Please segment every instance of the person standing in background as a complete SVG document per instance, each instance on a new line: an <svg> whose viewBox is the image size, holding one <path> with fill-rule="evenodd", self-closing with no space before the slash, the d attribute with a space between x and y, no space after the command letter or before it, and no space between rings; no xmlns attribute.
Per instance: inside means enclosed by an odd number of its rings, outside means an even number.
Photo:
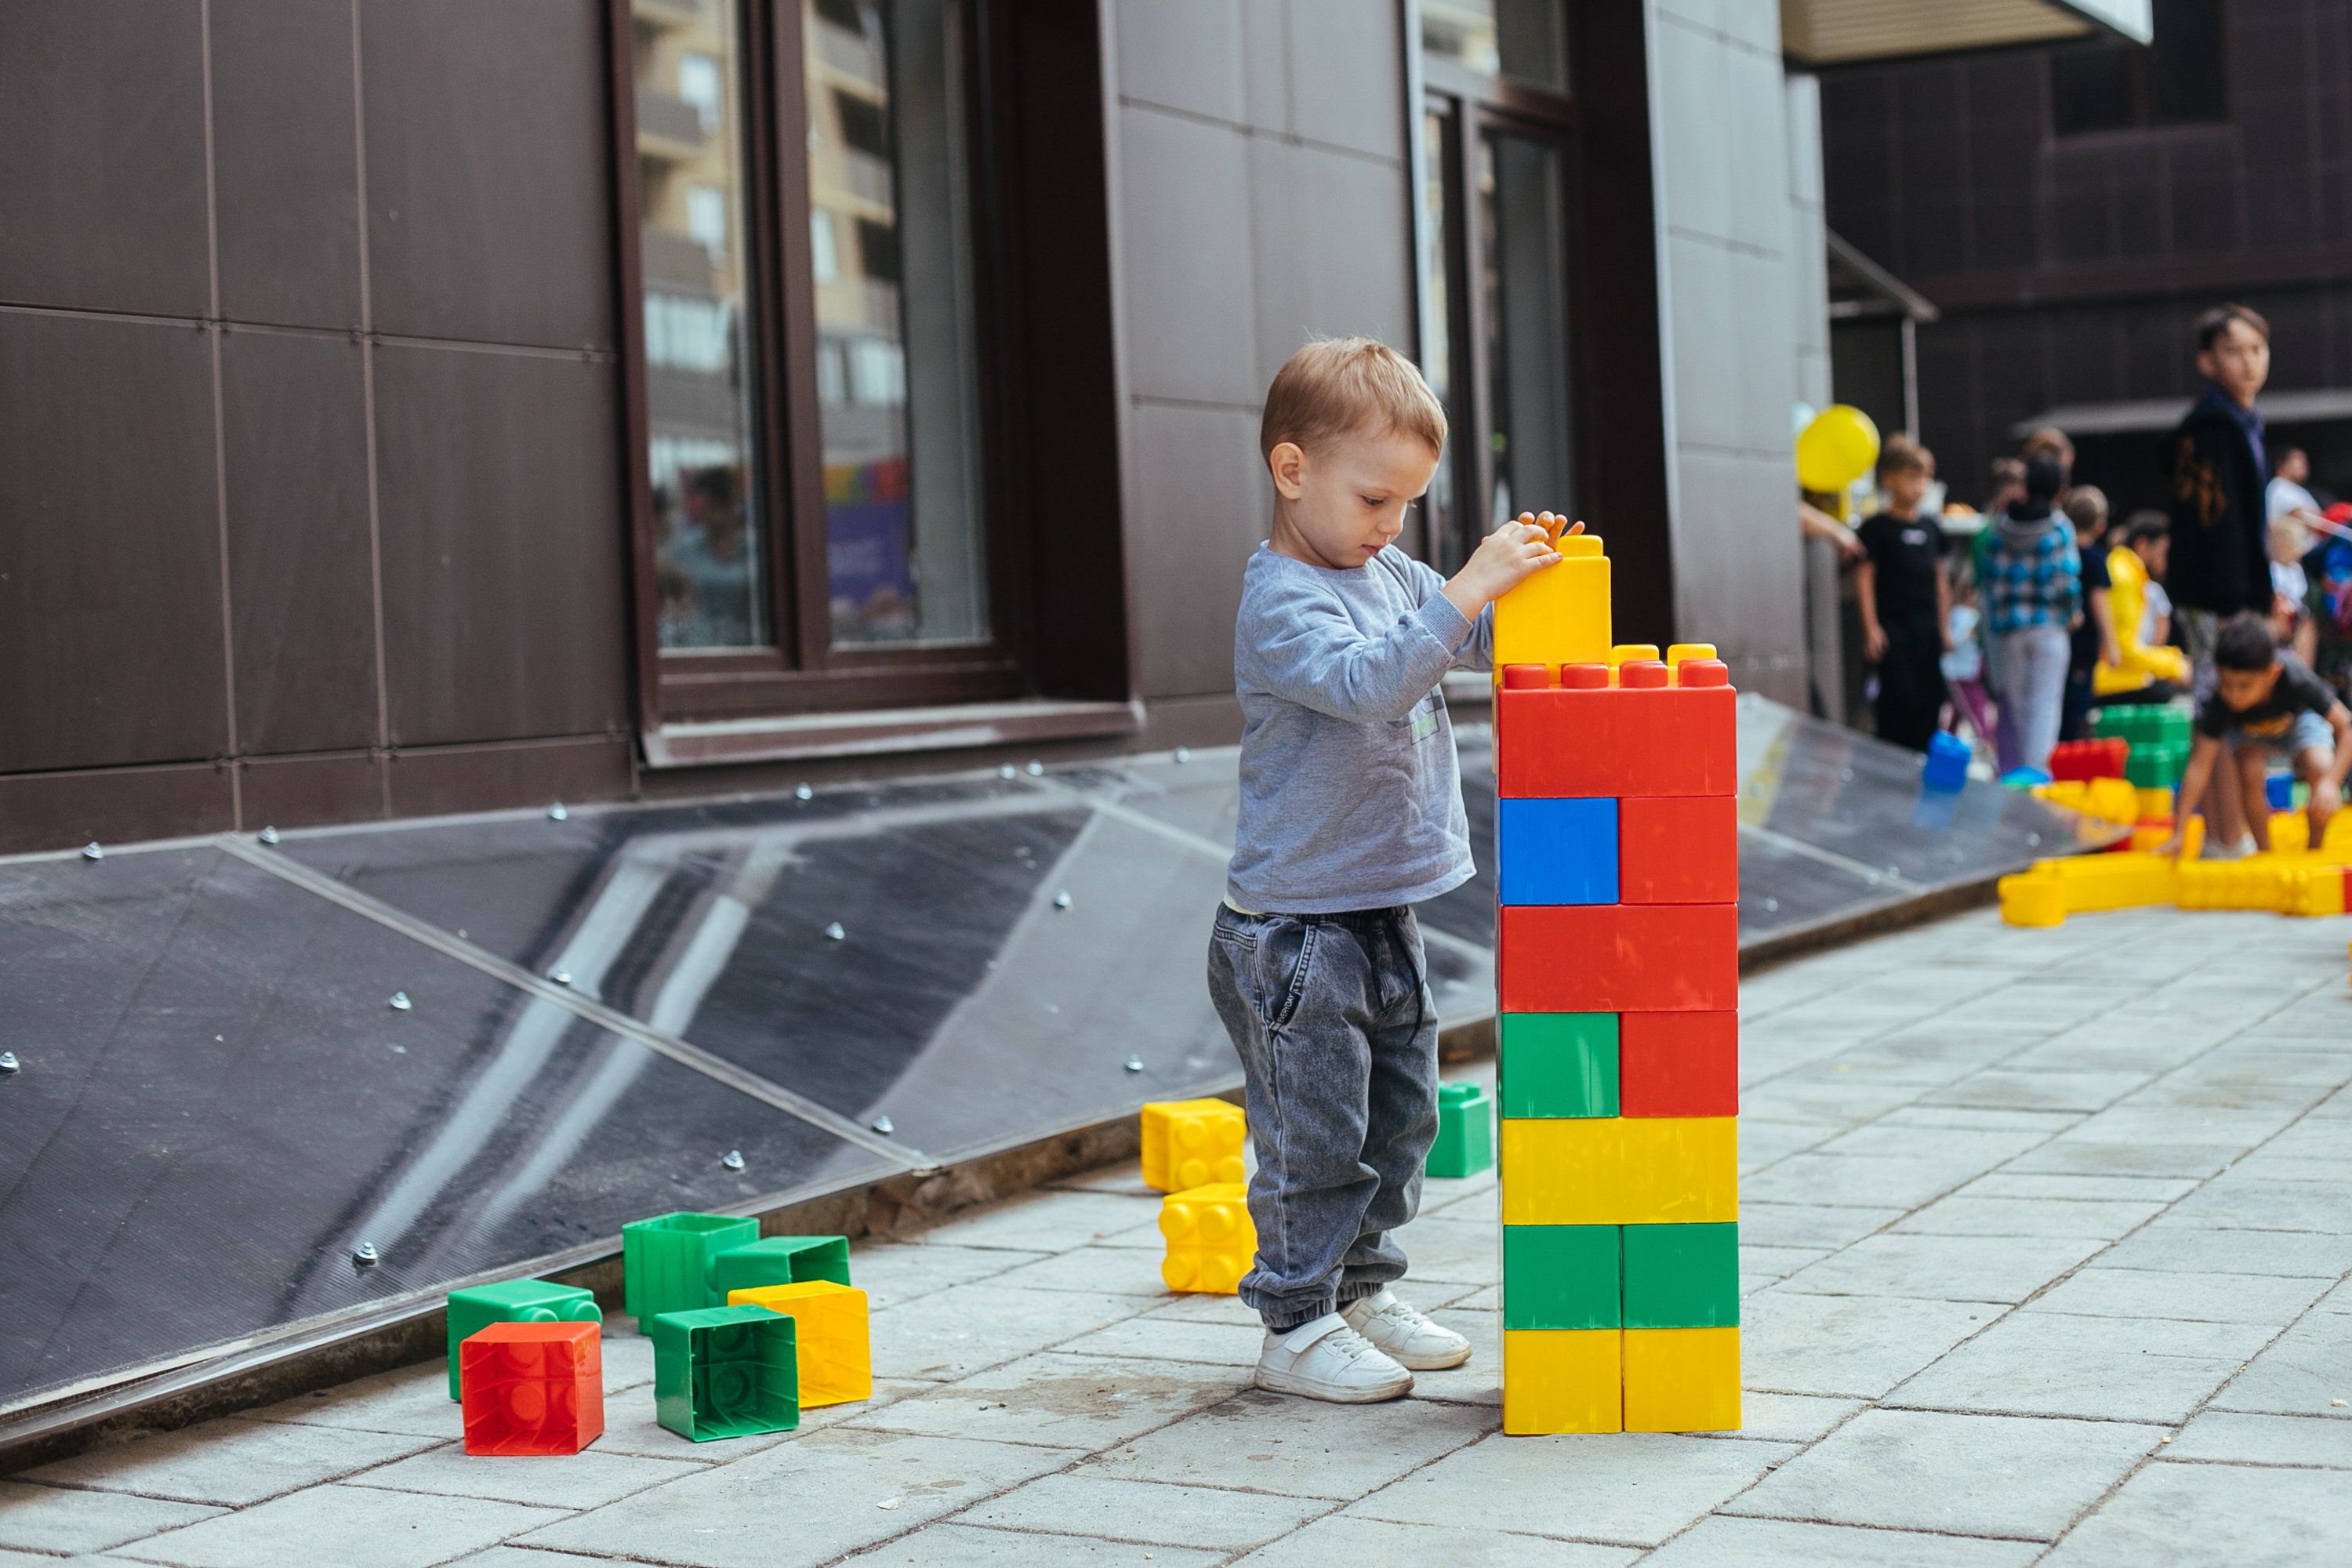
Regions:
<svg viewBox="0 0 2352 1568"><path fill-rule="evenodd" d="M1888 499L1885 510L1864 521L1855 533L1867 557L1856 565L1856 596L1864 630L1865 656L1880 670L1874 727L1881 739L1923 752L1939 724L1947 692L1939 661L1945 650L1950 596L1942 568L1943 538L1939 522L1920 510L1933 479L1933 455L1907 437L1897 433L1887 437L1877 463L1878 484Z"/></svg>
<svg viewBox="0 0 2352 1568"><path fill-rule="evenodd" d="M1993 525L1994 538L1986 550L1982 593L2000 686L2000 700L2016 738L2018 765L2044 774L2056 740L2070 653L2070 629L2080 603L2080 564L2071 531L2053 506L2065 478L2057 456L2046 451L2027 461L2026 498L2011 504Z"/></svg>
<svg viewBox="0 0 2352 1568"><path fill-rule="evenodd" d="M2122 664L2120 643L2111 609L2107 542L2108 505L2104 493L2093 486L2079 486L2067 491L2062 510L2074 531L2081 572L2082 611L2070 637L2070 660L2059 732L2061 741L2081 740L2087 735L2088 713L2093 701L2094 672L2101 661L2113 668Z"/></svg>

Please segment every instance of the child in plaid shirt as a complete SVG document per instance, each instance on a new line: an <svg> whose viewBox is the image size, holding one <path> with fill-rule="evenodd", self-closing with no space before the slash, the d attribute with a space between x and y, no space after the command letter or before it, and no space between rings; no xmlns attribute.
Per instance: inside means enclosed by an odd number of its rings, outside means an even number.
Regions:
<svg viewBox="0 0 2352 1568"><path fill-rule="evenodd" d="M1982 597L2002 704L2011 709L2021 765L2044 772L2058 733L2070 653L2070 630L2081 609L2081 563L2072 528L2053 505L2063 483L2063 469L2056 456L2038 453L2027 465L2027 497L2011 503L1998 520L1986 554Z"/></svg>

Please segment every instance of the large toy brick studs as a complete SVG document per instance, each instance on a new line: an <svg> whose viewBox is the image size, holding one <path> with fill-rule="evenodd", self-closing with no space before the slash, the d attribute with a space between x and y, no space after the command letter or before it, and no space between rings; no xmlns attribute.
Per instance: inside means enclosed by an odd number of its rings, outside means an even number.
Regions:
<svg viewBox="0 0 2352 1568"><path fill-rule="evenodd" d="M710 1259L709 1288L723 1305L736 1289L825 1280L845 1288L850 1285L847 1239L842 1236L825 1237L772 1237L719 1252Z"/></svg>
<svg viewBox="0 0 2352 1568"><path fill-rule="evenodd" d="M458 1358L465 1452L471 1455L534 1456L577 1454L604 1430L599 1324L593 1322L499 1321L484 1327L459 1343Z"/></svg>
<svg viewBox="0 0 2352 1568"><path fill-rule="evenodd" d="M451 1400L461 1400L460 1348L463 1342L493 1323L510 1322L601 1324L602 1314L590 1290L536 1280L521 1280L466 1289L449 1293L446 1306L448 1382Z"/></svg>
<svg viewBox="0 0 2352 1568"><path fill-rule="evenodd" d="M1461 1178L1482 1173L1495 1163L1494 1100L1481 1086L1464 1083L1443 1084L1438 1090L1438 1133L1425 1162L1424 1173L1431 1177Z"/></svg>
<svg viewBox="0 0 2352 1568"><path fill-rule="evenodd" d="M1510 905L1613 904L1620 899L1619 802L1612 799L1516 798L1497 802L1497 866L1500 902Z"/></svg>
<svg viewBox="0 0 2352 1568"><path fill-rule="evenodd" d="M795 1320L761 1306L743 1305L704 1309L658 1315L647 1325L656 1351L656 1415L661 1426L697 1442L795 1429L800 1420Z"/></svg>
<svg viewBox="0 0 2352 1568"><path fill-rule="evenodd" d="M869 1313L867 1294L825 1279L797 1284L759 1287L730 1292L730 1306L756 1305L792 1318L794 1321L799 1405L803 1409L868 1399L872 1392Z"/></svg>
<svg viewBox="0 0 2352 1568"><path fill-rule="evenodd" d="M1166 1243L1162 1279L1172 1291L1236 1294L1239 1280L1253 1266L1256 1239L1242 1183L1212 1184L1171 1194L1164 1199L1159 1225Z"/></svg>
<svg viewBox="0 0 2352 1568"><path fill-rule="evenodd" d="M845 1286L851 1283L845 1237L782 1237L760 1239L757 1220L690 1213L673 1213L623 1226L625 1303L641 1326L664 1314L723 1306L730 1290L824 1279Z"/></svg>
<svg viewBox="0 0 2352 1568"><path fill-rule="evenodd" d="M1501 1115L1506 1118L1561 1117L1613 1117L1620 1114L1620 1018L1615 1013L1503 1013L1498 1018L1497 1085Z"/></svg>
<svg viewBox="0 0 2352 1568"><path fill-rule="evenodd" d="M1503 1331L1503 1429L1506 1434L1614 1433L1623 1429L1622 1331L1617 1329Z"/></svg>
<svg viewBox="0 0 2352 1568"><path fill-rule="evenodd" d="M1222 1100L1203 1099L1183 1101L1146 1103L1141 1109L1142 1171L1145 1184L1168 1194L1212 1184L1242 1182L1244 1178L1244 1148L1248 1135L1244 1110Z"/></svg>

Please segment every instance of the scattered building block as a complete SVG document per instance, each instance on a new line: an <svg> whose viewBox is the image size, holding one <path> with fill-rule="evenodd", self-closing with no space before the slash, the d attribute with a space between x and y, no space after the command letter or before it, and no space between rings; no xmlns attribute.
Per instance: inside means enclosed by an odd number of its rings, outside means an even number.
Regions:
<svg viewBox="0 0 2352 1568"><path fill-rule="evenodd" d="M1426 1176L1460 1179L1491 1168L1495 1159L1494 1130L1495 1102L1483 1087L1466 1083L1442 1084L1438 1093L1439 1131L1424 1163Z"/></svg>
<svg viewBox="0 0 2352 1568"><path fill-rule="evenodd" d="M1146 1103L1141 1109L1142 1173L1145 1184L1167 1194L1218 1184L1237 1183L1244 1179L1244 1149L1248 1136L1244 1109L1219 1099L1202 1099L1182 1101Z"/></svg>
<svg viewBox="0 0 2352 1568"><path fill-rule="evenodd" d="M1620 1114L1628 1117L1733 1117L1738 1112L1738 1016L1735 1010L1700 1012L1630 1012L1619 1016Z"/></svg>
<svg viewBox="0 0 2352 1568"><path fill-rule="evenodd" d="M505 1321L489 1323L459 1342L458 1360L465 1453L491 1456L574 1455L595 1440L604 1429L599 1324L593 1321Z"/></svg>
<svg viewBox="0 0 2352 1568"><path fill-rule="evenodd" d="M1966 785L1972 752L1968 743L1950 732L1939 731L1931 735L1923 769L1923 784L1927 788L1942 791L1958 791Z"/></svg>
<svg viewBox="0 0 2352 1568"><path fill-rule="evenodd" d="M1622 1225L1725 1222L1737 1219L1737 1121L1733 1118L1507 1119L1501 1122L1500 1207L1504 1225Z"/></svg>
<svg viewBox="0 0 2352 1568"><path fill-rule="evenodd" d="M1500 800L1497 816L1497 866L1500 902L1508 905L1590 905L1616 903L1619 897L1619 803L1613 798L1524 798Z"/></svg>
<svg viewBox="0 0 2352 1568"><path fill-rule="evenodd" d="M1497 1083L1500 1113L1505 1117L1613 1117L1620 1114L1620 1017L1614 1013L1505 1013L1498 1016Z"/></svg>
<svg viewBox="0 0 2352 1568"><path fill-rule="evenodd" d="M845 1287L851 1284L846 1237L813 1236L809 1237L772 1237L719 1251L710 1259L709 1288L719 1299L713 1305L726 1304L735 1290L821 1280Z"/></svg>
<svg viewBox="0 0 2352 1568"><path fill-rule="evenodd" d="M1162 1279L1171 1290L1233 1295L1254 1261L1256 1237L1242 1183L1212 1184L1171 1194L1163 1202L1159 1225L1167 1245L1162 1268Z"/></svg>
<svg viewBox="0 0 2352 1568"><path fill-rule="evenodd" d="M452 1401L462 1399L459 1349L464 1341L494 1323L507 1322L602 1324L602 1314L590 1290L537 1280L519 1280L450 1291L446 1305L448 1384Z"/></svg>
<svg viewBox="0 0 2352 1568"><path fill-rule="evenodd" d="M656 1349L656 1415L662 1426L696 1442L794 1429L800 1420L795 1320L761 1307L742 1304L659 1314L646 1327Z"/></svg>
<svg viewBox="0 0 2352 1568"><path fill-rule="evenodd" d="M1733 795L1717 796L1627 797L1615 803L1619 827L1616 883L1626 904L1736 904L1738 898L1738 800ZM1506 810L1518 802L1501 802Z"/></svg>
<svg viewBox="0 0 2352 1568"><path fill-rule="evenodd" d="M1507 1226L1503 1228L1504 1327L1507 1330L1563 1330L1612 1329L1622 1326L1620 1226L1607 1225Z"/></svg>
<svg viewBox="0 0 2352 1568"><path fill-rule="evenodd" d="M1737 1223L1628 1225L1622 1227L1622 1327L1642 1329L1737 1326L1739 1321Z"/></svg>
<svg viewBox="0 0 2352 1568"><path fill-rule="evenodd" d="M828 1279L816 1279L803 1283L765 1286L730 1291L729 1306L757 1305L793 1320L798 1404L803 1409L868 1399L872 1393L869 1300L866 1292Z"/></svg>
<svg viewBox="0 0 2352 1568"><path fill-rule="evenodd" d="M2131 744L2120 736L2057 743L2052 752L2047 769L2055 781L2090 780L2105 777L2123 778Z"/></svg>
<svg viewBox="0 0 2352 1568"><path fill-rule="evenodd" d="M715 1293L710 1286L711 1260L719 1252L759 1241L758 1220L678 1211L624 1226L623 1232L625 1310L643 1325L664 1314L722 1305L723 1294Z"/></svg>
<svg viewBox="0 0 2352 1568"><path fill-rule="evenodd" d="M1739 1330L1734 1326L1700 1328L1625 1329L1623 1333L1623 1429L1627 1431L1695 1431L1736 1430L1741 1426Z"/></svg>
<svg viewBox="0 0 2352 1568"><path fill-rule="evenodd" d="M1611 1433L1623 1430L1622 1330L1504 1330L1503 1334L1503 1430L1509 1435Z"/></svg>
<svg viewBox="0 0 2352 1568"><path fill-rule="evenodd" d="M1513 663L1605 663L1610 647L1610 565L1597 534L1561 537L1556 543L1564 559L1527 579L1496 605L1493 618L1493 661L1497 668Z"/></svg>
<svg viewBox="0 0 2352 1568"><path fill-rule="evenodd" d="M1735 904L1704 905L1508 906L1499 910L1498 988L1502 1011L1516 1013L1733 1010L1738 1006L1738 911Z"/></svg>
<svg viewBox="0 0 2352 1568"><path fill-rule="evenodd" d="M1538 689L1503 689L1496 694L1498 793L1501 797L1734 795L1738 792L1734 692L1728 685L1699 686L1694 680L1712 678L1723 668L1716 661L1691 660L1680 667L1681 685L1644 689L1579 687L1574 666L1562 667L1560 686Z"/></svg>

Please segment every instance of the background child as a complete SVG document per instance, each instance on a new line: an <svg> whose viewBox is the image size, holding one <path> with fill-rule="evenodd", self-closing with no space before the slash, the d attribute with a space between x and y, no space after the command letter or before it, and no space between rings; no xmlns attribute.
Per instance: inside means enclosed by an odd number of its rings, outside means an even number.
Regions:
<svg viewBox="0 0 2352 1568"><path fill-rule="evenodd" d="M1964 713L1977 735L1990 742L1993 734L1986 690L1982 683L1983 652L1978 639L1980 618L1972 586L1948 612L1947 643L1948 649L1938 661L1955 708L1952 729L1958 734L1959 717Z"/></svg>
<svg viewBox="0 0 2352 1568"><path fill-rule="evenodd" d="M1947 692L1938 660L1946 649L1949 596L1942 568L1943 535L1938 522L1919 510L1934 476L1932 453L1898 433L1885 441L1877 467L1878 480L1887 498L1885 510L1865 520L1855 532L1867 557L1855 568L1857 606L1864 625L1866 658L1879 667L1879 691L1875 708L1876 734L1891 742L1923 752L1938 724Z"/></svg>
<svg viewBox="0 0 2352 1568"><path fill-rule="evenodd" d="M2061 741L2086 738L2095 668L2102 661L2112 667L2121 664L2121 653L2110 600L2112 584L2107 563L2109 507L2103 490L2084 484L2068 489L2061 510L2074 531L2081 578L2082 611L2070 634L2070 658L2059 731Z"/></svg>
<svg viewBox="0 0 2352 1568"><path fill-rule="evenodd" d="M1985 552L1980 588L1997 668L2003 721L2014 725L2017 764L2044 773L2057 735L2069 656L2069 629L2081 595L2079 563L2070 529L2056 516L2053 502L2064 482L2064 468L2056 457L2044 452L2028 460L2026 497L2011 503L1989 531L1993 536Z"/></svg>
<svg viewBox="0 0 2352 1568"><path fill-rule="evenodd" d="M2341 805L2341 789L2347 769L2352 769L2352 712L2297 659L2278 650L2267 617L2247 610L2225 622L2215 642L2216 691L2200 702L2192 754L2180 785L2175 821L2183 823L2201 802L2218 760L2226 756L2238 772L2255 848L2270 849L2269 812L2262 806L2270 763L2287 762L2309 787L2310 843L2321 843L2328 822Z"/></svg>
<svg viewBox="0 0 2352 1568"><path fill-rule="evenodd" d="M1264 406L1260 445L1276 490L1269 541L1248 561L1235 636L1236 686L1244 714L1236 846L1208 955L1209 989L1244 1068L1248 1121L1258 1164L1247 1194L1259 1251L1238 1292L1265 1322L1257 1386L1338 1402L1383 1401L1410 1391L1412 1371L1461 1365L1470 1342L1399 1301L1389 1289L1408 1266L1391 1233L1414 1217L1436 1122L1437 1022L1412 904L1456 888L1474 875L1452 731L1437 684L1449 667L1491 667L1491 601L1555 561L1549 513L1497 529L1450 582L1391 546L1435 470L1447 431L1444 412L1411 363L1381 342L1358 338L1307 345L1277 373Z"/></svg>

